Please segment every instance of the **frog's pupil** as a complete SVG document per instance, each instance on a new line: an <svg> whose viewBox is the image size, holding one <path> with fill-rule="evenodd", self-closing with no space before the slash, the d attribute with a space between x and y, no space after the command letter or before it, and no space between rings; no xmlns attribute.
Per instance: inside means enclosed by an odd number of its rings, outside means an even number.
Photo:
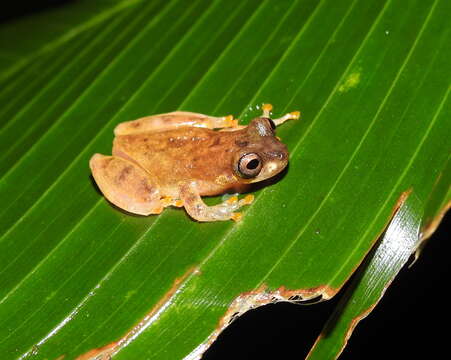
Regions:
<svg viewBox="0 0 451 360"><path fill-rule="evenodd" d="M248 161L250 162L246 165L247 169L252 170L257 168L259 164L259 160L255 159L254 159L250 161Z"/></svg>

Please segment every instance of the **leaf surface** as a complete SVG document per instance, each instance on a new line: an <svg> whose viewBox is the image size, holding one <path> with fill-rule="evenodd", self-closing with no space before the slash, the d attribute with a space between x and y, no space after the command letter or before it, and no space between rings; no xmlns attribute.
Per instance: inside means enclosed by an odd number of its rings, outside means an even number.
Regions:
<svg viewBox="0 0 451 360"><path fill-rule="evenodd" d="M314 345L308 356L308 360L317 359L335 359L342 352L356 325L371 312L383 295L394 278L408 260L410 256L418 247L420 240L420 230L422 210L421 203L412 191L407 191L402 199L400 206L378 245L362 265L360 270L352 280L350 286L346 290L330 319Z"/></svg>
<svg viewBox="0 0 451 360"><path fill-rule="evenodd" d="M21 70L0 78L0 175L0 322L0 353L4 359L75 357L88 352L89 356L112 353L119 359L193 359L199 356L230 319L251 307L296 296L304 299L334 296L361 263L389 223L401 194L412 188L419 205L417 215L438 213L449 200L449 172L450 98L450 26L446 15L451 10L449 1L295 1L172 1L136 1L107 16L100 12L95 23L79 20L78 33L46 48L36 56L34 50L26 50ZM263 102L274 104L275 115L301 109L302 120L285 124L277 132L290 149L290 168L271 185L257 189L255 202L246 209L241 223L195 223L181 209L166 209L160 216L138 217L121 212L104 200L90 177L88 162L92 153L110 154L114 127L122 121L178 109L216 115L234 114L245 123L259 114ZM16 36L8 26L0 30L1 38ZM71 8L75 18L83 11L83 5Z"/></svg>

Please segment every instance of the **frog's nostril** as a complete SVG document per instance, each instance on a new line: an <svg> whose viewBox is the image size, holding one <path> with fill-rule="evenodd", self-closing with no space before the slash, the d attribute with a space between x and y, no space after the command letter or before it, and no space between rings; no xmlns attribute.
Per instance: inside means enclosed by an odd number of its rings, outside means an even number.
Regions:
<svg viewBox="0 0 451 360"><path fill-rule="evenodd" d="M269 156L275 159L283 160L285 157L285 153L278 151L273 151L268 153Z"/></svg>

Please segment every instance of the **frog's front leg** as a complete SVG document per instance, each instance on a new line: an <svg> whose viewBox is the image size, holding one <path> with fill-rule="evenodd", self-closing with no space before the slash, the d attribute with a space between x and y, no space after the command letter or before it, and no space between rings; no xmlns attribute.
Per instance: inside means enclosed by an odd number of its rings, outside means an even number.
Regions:
<svg viewBox="0 0 451 360"><path fill-rule="evenodd" d="M202 200L194 182L182 184L180 190L180 197L185 208L188 214L194 219L201 222L220 221L230 220L239 221L241 218L241 213L235 211L245 205L252 203L254 196L250 194L239 200L237 196L233 196L222 203L212 206L207 206Z"/></svg>
<svg viewBox="0 0 451 360"><path fill-rule="evenodd" d="M115 135L126 135L135 134L152 131L159 131L170 130L181 127L199 127L213 129L230 128L234 128L238 127L238 120L234 119L232 115L218 117L214 117L202 114L182 111L177 111L169 113L150 116L131 121L129 121L118 124L114 131Z"/></svg>
<svg viewBox="0 0 451 360"><path fill-rule="evenodd" d="M289 120L294 119L299 119L300 115L300 111L294 111L289 113L288 113L281 117L276 119L272 119L273 123L277 126L278 126ZM271 118L270 116L271 110L272 112L273 106L270 104L263 104L262 107L263 112L262 116L267 118Z"/></svg>
<svg viewBox="0 0 451 360"><path fill-rule="evenodd" d="M134 163L119 157L111 156L106 156L99 154L94 154L90 161L90 167L94 178L101 191L109 201L120 208L132 213L142 215L156 214L161 213L164 207L172 204L167 203L167 199L160 199L160 194L158 186L152 181L150 175L143 169Z"/></svg>

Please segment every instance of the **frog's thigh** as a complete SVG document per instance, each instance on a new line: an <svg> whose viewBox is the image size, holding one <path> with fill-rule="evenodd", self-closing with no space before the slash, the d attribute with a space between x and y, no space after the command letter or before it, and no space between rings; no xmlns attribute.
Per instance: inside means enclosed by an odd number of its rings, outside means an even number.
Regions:
<svg viewBox="0 0 451 360"><path fill-rule="evenodd" d="M146 215L160 213L163 209L160 202L160 196L158 188L151 180L148 173L138 166L133 163L118 157L112 156L104 156L96 153L90 160L90 167L94 178L101 191L110 202L119 207L129 212L142 215Z"/></svg>
<svg viewBox="0 0 451 360"><path fill-rule="evenodd" d="M118 124L114 131L116 136L134 134L151 131L158 131L169 130L181 127L199 127L212 129L219 128L234 128L238 126L238 121L233 119L232 115L220 117L214 117L202 114L189 112L177 111L169 113L144 117L139 119Z"/></svg>
<svg viewBox="0 0 451 360"><path fill-rule="evenodd" d="M190 183L181 184L180 193L180 197L187 212L193 219L203 222L233 220L237 221L241 219L241 213L233 212L245 205L249 205L253 200L253 195L248 195L243 199L240 200L235 196L224 202L214 206L207 206L201 198L194 184Z"/></svg>

